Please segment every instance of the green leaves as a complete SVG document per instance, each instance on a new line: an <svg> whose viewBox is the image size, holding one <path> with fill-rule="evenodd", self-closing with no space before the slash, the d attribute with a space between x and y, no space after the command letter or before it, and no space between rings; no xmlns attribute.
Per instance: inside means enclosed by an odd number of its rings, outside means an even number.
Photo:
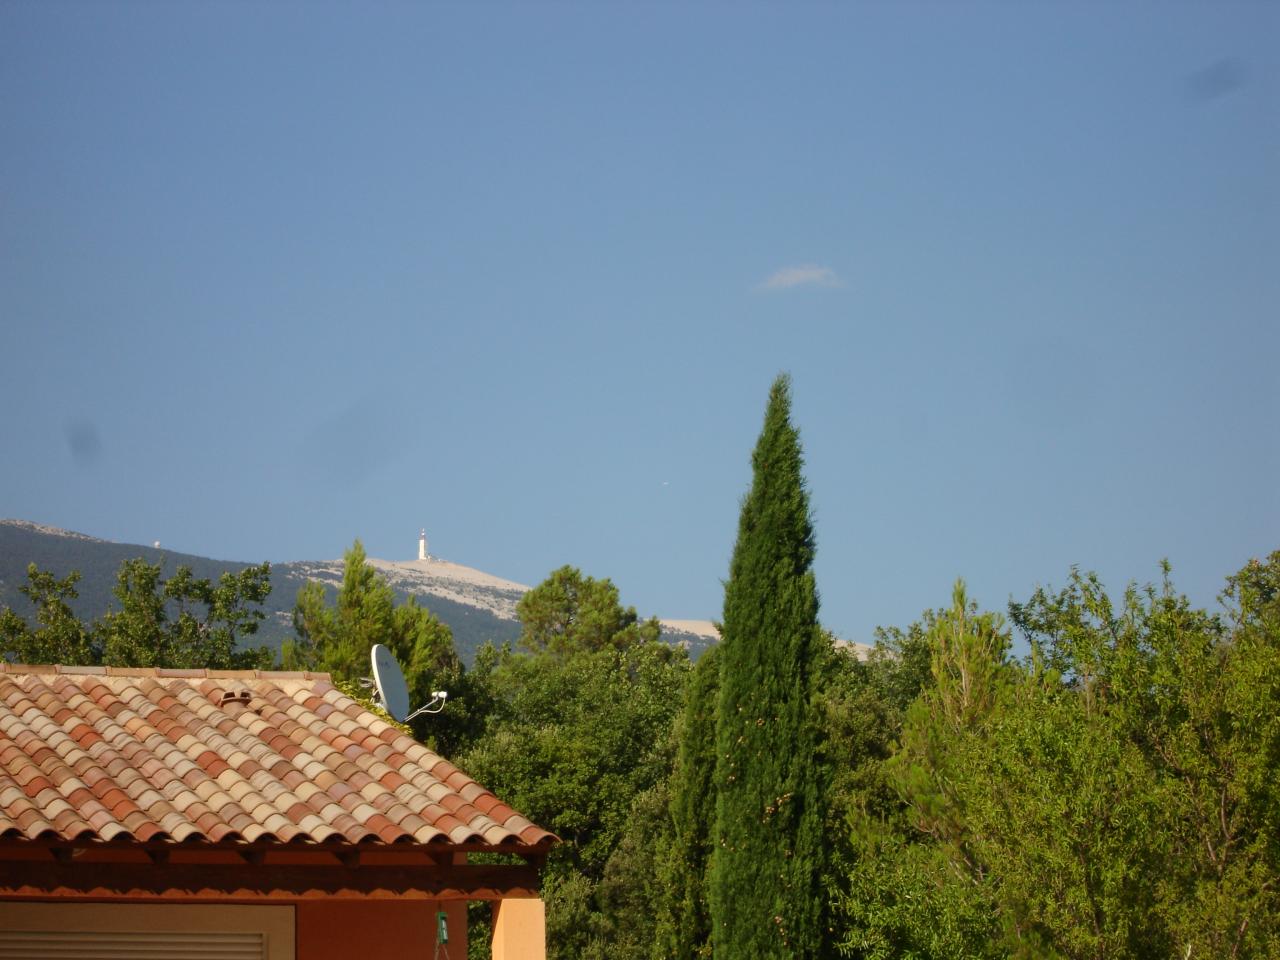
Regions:
<svg viewBox="0 0 1280 960"><path fill-rule="evenodd" d="M599 580L585 576L576 568L567 565L552 572L546 580L523 596L517 605L517 615L523 627L520 645L533 652L547 651L561 655L582 651L598 651L606 649L625 649L636 644L657 641L661 629L656 619L639 622L634 607L623 608L619 601L619 592L610 579Z"/></svg>
<svg viewBox="0 0 1280 960"><path fill-rule="evenodd" d="M545 873L550 956L563 958L639 956L633 952L652 942L653 912L621 917L611 912L633 902L623 878L652 877L657 837L637 822L639 798L661 788L671 766L672 748L669 734L689 668L685 655L655 640L613 648L515 654L509 650L483 652L476 666L492 704L485 733L458 760L459 765L534 821L554 832L564 841L554 848ZM644 824L653 824L657 816L652 797L645 807Z"/></svg>
<svg viewBox="0 0 1280 960"><path fill-rule="evenodd" d="M207 579L195 579L188 568L180 566L168 580L161 580L161 567L139 558L122 563L114 593L121 607L107 614L95 630L101 639L104 663L122 666L156 666L221 669L240 669L270 664L271 656L262 650L236 649L240 640L254 635L264 615L258 607L270 593L269 563L247 568L238 574L224 573L216 585Z"/></svg>
<svg viewBox="0 0 1280 960"><path fill-rule="evenodd" d="M4 655L22 662L72 665L105 664L116 666L240 669L271 665L272 656L263 649L241 649L242 642L255 634L264 615L259 607L270 593L270 564L246 568L238 574L223 573L217 584L193 576L190 569L182 565L165 581L161 566L138 558L123 562L113 592L118 605L92 624L83 623L72 613L68 601L76 599L77 572L61 580L31 564L28 569L28 584L20 589L36 607L37 628L33 630L8 607L0 613L0 642Z"/></svg>
<svg viewBox="0 0 1280 960"><path fill-rule="evenodd" d="M972 769L963 789L971 846L983 866L1011 941L1031 931L1066 957L1167 956L1170 944L1158 926L1150 922L1166 858L1165 837L1156 829L1166 797L1142 752L1080 695L1021 697L982 740L971 745L983 752L968 754Z"/></svg>
<svg viewBox="0 0 1280 960"><path fill-rule="evenodd" d="M69 601L77 599L76 584L81 576L75 570L61 580L31 563L27 569L27 583L18 589L35 606L37 627L33 630L24 619L7 606L0 614L0 654L9 659L31 664L92 664L101 660L100 645L94 641L90 628L79 620L71 610Z"/></svg>
<svg viewBox="0 0 1280 960"><path fill-rule="evenodd" d="M998 618L979 614L958 588L951 609L926 616L923 626L885 636L927 639L931 653L930 680L907 714L894 757L862 763L863 777L843 782L851 793L845 874L836 894L847 956L1136 958L1275 956L1280 945L1280 821L1280 589L1280 553L1253 563L1227 581L1224 617L1197 610L1172 587L1167 566L1160 586L1129 587L1116 603L1095 576L1074 572L1063 591L1039 590L1026 604L1011 604L1011 617L1031 643L1032 656L1012 663ZM877 801L877 775L895 787L897 803ZM896 670L909 675L912 657L903 654Z"/></svg>
<svg viewBox="0 0 1280 960"><path fill-rule="evenodd" d="M622 833L631 799L666 774L668 730L677 707L687 662L664 645L653 643L621 651L580 652L569 657L505 653L488 681L495 703L487 735L461 762L464 768L535 821L570 842L573 860L593 879L599 879L604 864Z"/></svg>
<svg viewBox="0 0 1280 960"><path fill-rule="evenodd" d="M483 646L470 676L486 703L485 728L457 760L464 769L540 825L554 831L563 841L552 850L543 878L547 906L549 956L563 960L647 959L655 937L655 903L667 852L667 782L674 754L671 730L691 667L684 652L660 642L657 621L639 621L634 609L621 607L617 588L607 579L598 580L564 566L524 596L516 611L524 627L520 652Z"/></svg>

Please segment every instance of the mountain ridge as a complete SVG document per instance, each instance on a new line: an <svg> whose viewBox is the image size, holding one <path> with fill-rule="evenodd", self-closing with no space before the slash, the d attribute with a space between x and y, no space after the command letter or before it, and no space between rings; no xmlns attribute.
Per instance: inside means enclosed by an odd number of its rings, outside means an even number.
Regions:
<svg viewBox="0 0 1280 960"><path fill-rule="evenodd" d="M168 550L161 547L110 541L73 531L21 519L0 519L0 602L24 614L31 606L17 589L26 582L26 565L32 562L62 578L73 570L80 570L79 599L71 604L77 615L86 620L99 617L115 602L111 590L121 561L141 556L151 563L160 563L166 576L181 565L190 567L196 577L215 579L224 571L235 573L253 565L249 562L220 560ZM529 586L434 556L424 560L395 561L369 557L368 562L379 572L402 602L412 595L451 628L460 657L472 664L476 652L485 641L499 645L518 641L520 627L514 609ZM293 635L292 612L297 590L307 582L321 582L332 599L342 581L343 560L296 560L271 564L272 593L263 607L266 616L251 643L262 643L275 650ZM664 641L685 647L695 657L719 639L711 621L662 619Z"/></svg>

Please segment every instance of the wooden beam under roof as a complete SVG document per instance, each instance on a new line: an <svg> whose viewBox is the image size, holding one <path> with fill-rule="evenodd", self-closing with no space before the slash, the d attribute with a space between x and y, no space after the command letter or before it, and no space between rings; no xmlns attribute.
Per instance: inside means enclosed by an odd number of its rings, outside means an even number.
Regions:
<svg viewBox="0 0 1280 960"><path fill-rule="evenodd" d="M401 866L325 866L150 863L61 863L51 859L43 862L28 860L0 860L0 899L89 898L103 900L224 900L228 898L300 900L319 899L362 900L366 899L493 900L540 897L539 873L534 866L498 865Z"/></svg>

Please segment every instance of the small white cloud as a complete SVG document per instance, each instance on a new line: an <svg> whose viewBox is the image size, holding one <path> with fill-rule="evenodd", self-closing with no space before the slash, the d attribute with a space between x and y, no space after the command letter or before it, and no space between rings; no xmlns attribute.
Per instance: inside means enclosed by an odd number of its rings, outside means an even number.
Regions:
<svg viewBox="0 0 1280 960"><path fill-rule="evenodd" d="M779 269L764 281L759 287L766 290L779 290L802 286L838 287L843 285L841 280L831 268L812 264L804 264Z"/></svg>

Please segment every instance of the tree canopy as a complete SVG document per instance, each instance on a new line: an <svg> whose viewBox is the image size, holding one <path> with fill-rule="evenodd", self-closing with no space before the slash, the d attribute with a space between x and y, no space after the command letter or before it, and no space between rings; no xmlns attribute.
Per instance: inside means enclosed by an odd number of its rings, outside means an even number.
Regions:
<svg viewBox="0 0 1280 960"><path fill-rule="evenodd" d="M525 594L518 603L517 616L522 626L520 646L534 652L548 651L556 654L626 648L637 644L656 641L661 633L656 617L640 622L634 608L621 606L618 588L607 578L600 580L584 575L576 568L566 565L554 571L540 584Z"/></svg>
<svg viewBox="0 0 1280 960"><path fill-rule="evenodd" d="M851 803L849 846L837 895L843 952L851 957L1060 957L1075 960L1163 957L1273 957L1280 951L1280 833L1280 619L1277 615L1280 552L1229 577L1220 615L1196 609L1173 586L1167 568L1159 586L1129 587L1117 601L1095 576L1073 572L1065 589L1039 589L1027 602L1010 604L1010 619L1032 649L1021 662L1010 658L1008 632L998 616L979 613L959 585L951 608L930 615L909 633L927 640L932 674L906 713L891 757L863 761L862 796Z"/></svg>
<svg viewBox="0 0 1280 960"><path fill-rule="evenodd" d="M224 572L217 581L194 577L189 567L181 566L166 580L160 565L138 558L122 562L113 592L117 605L89 624L74 615L68 602L76 599L79 575L75 570L62 579L31 564L27 570L28 583L20 589L35 608L34 627L9 607L0 612L0 642L4 656L21 662L78 665L235 669L268 665L274 660L269 651L244 645L256 633L264 615L260 607L271 590L269 563L248 567L238 573Z"/></svg>
<svg viewBox="0 0 1280 960"><path fill-rule="evenodd" d="M481 651L471 675L490 705L484 729L457 763L521 811L562 839L552 852L545 871L544 894L547 901L549 956L563 960L601 960L649 955L654 917L646 908L652 897L637 896L636 890L654 890L658 836L664 828L666 785L673 749L670 732L690 665L684 652L659 641L656 621L638 622L634 609L622 607L613 583L584 576L568 566L552 572L517 608L524 630L519 651L489 647Z"/></svg>

